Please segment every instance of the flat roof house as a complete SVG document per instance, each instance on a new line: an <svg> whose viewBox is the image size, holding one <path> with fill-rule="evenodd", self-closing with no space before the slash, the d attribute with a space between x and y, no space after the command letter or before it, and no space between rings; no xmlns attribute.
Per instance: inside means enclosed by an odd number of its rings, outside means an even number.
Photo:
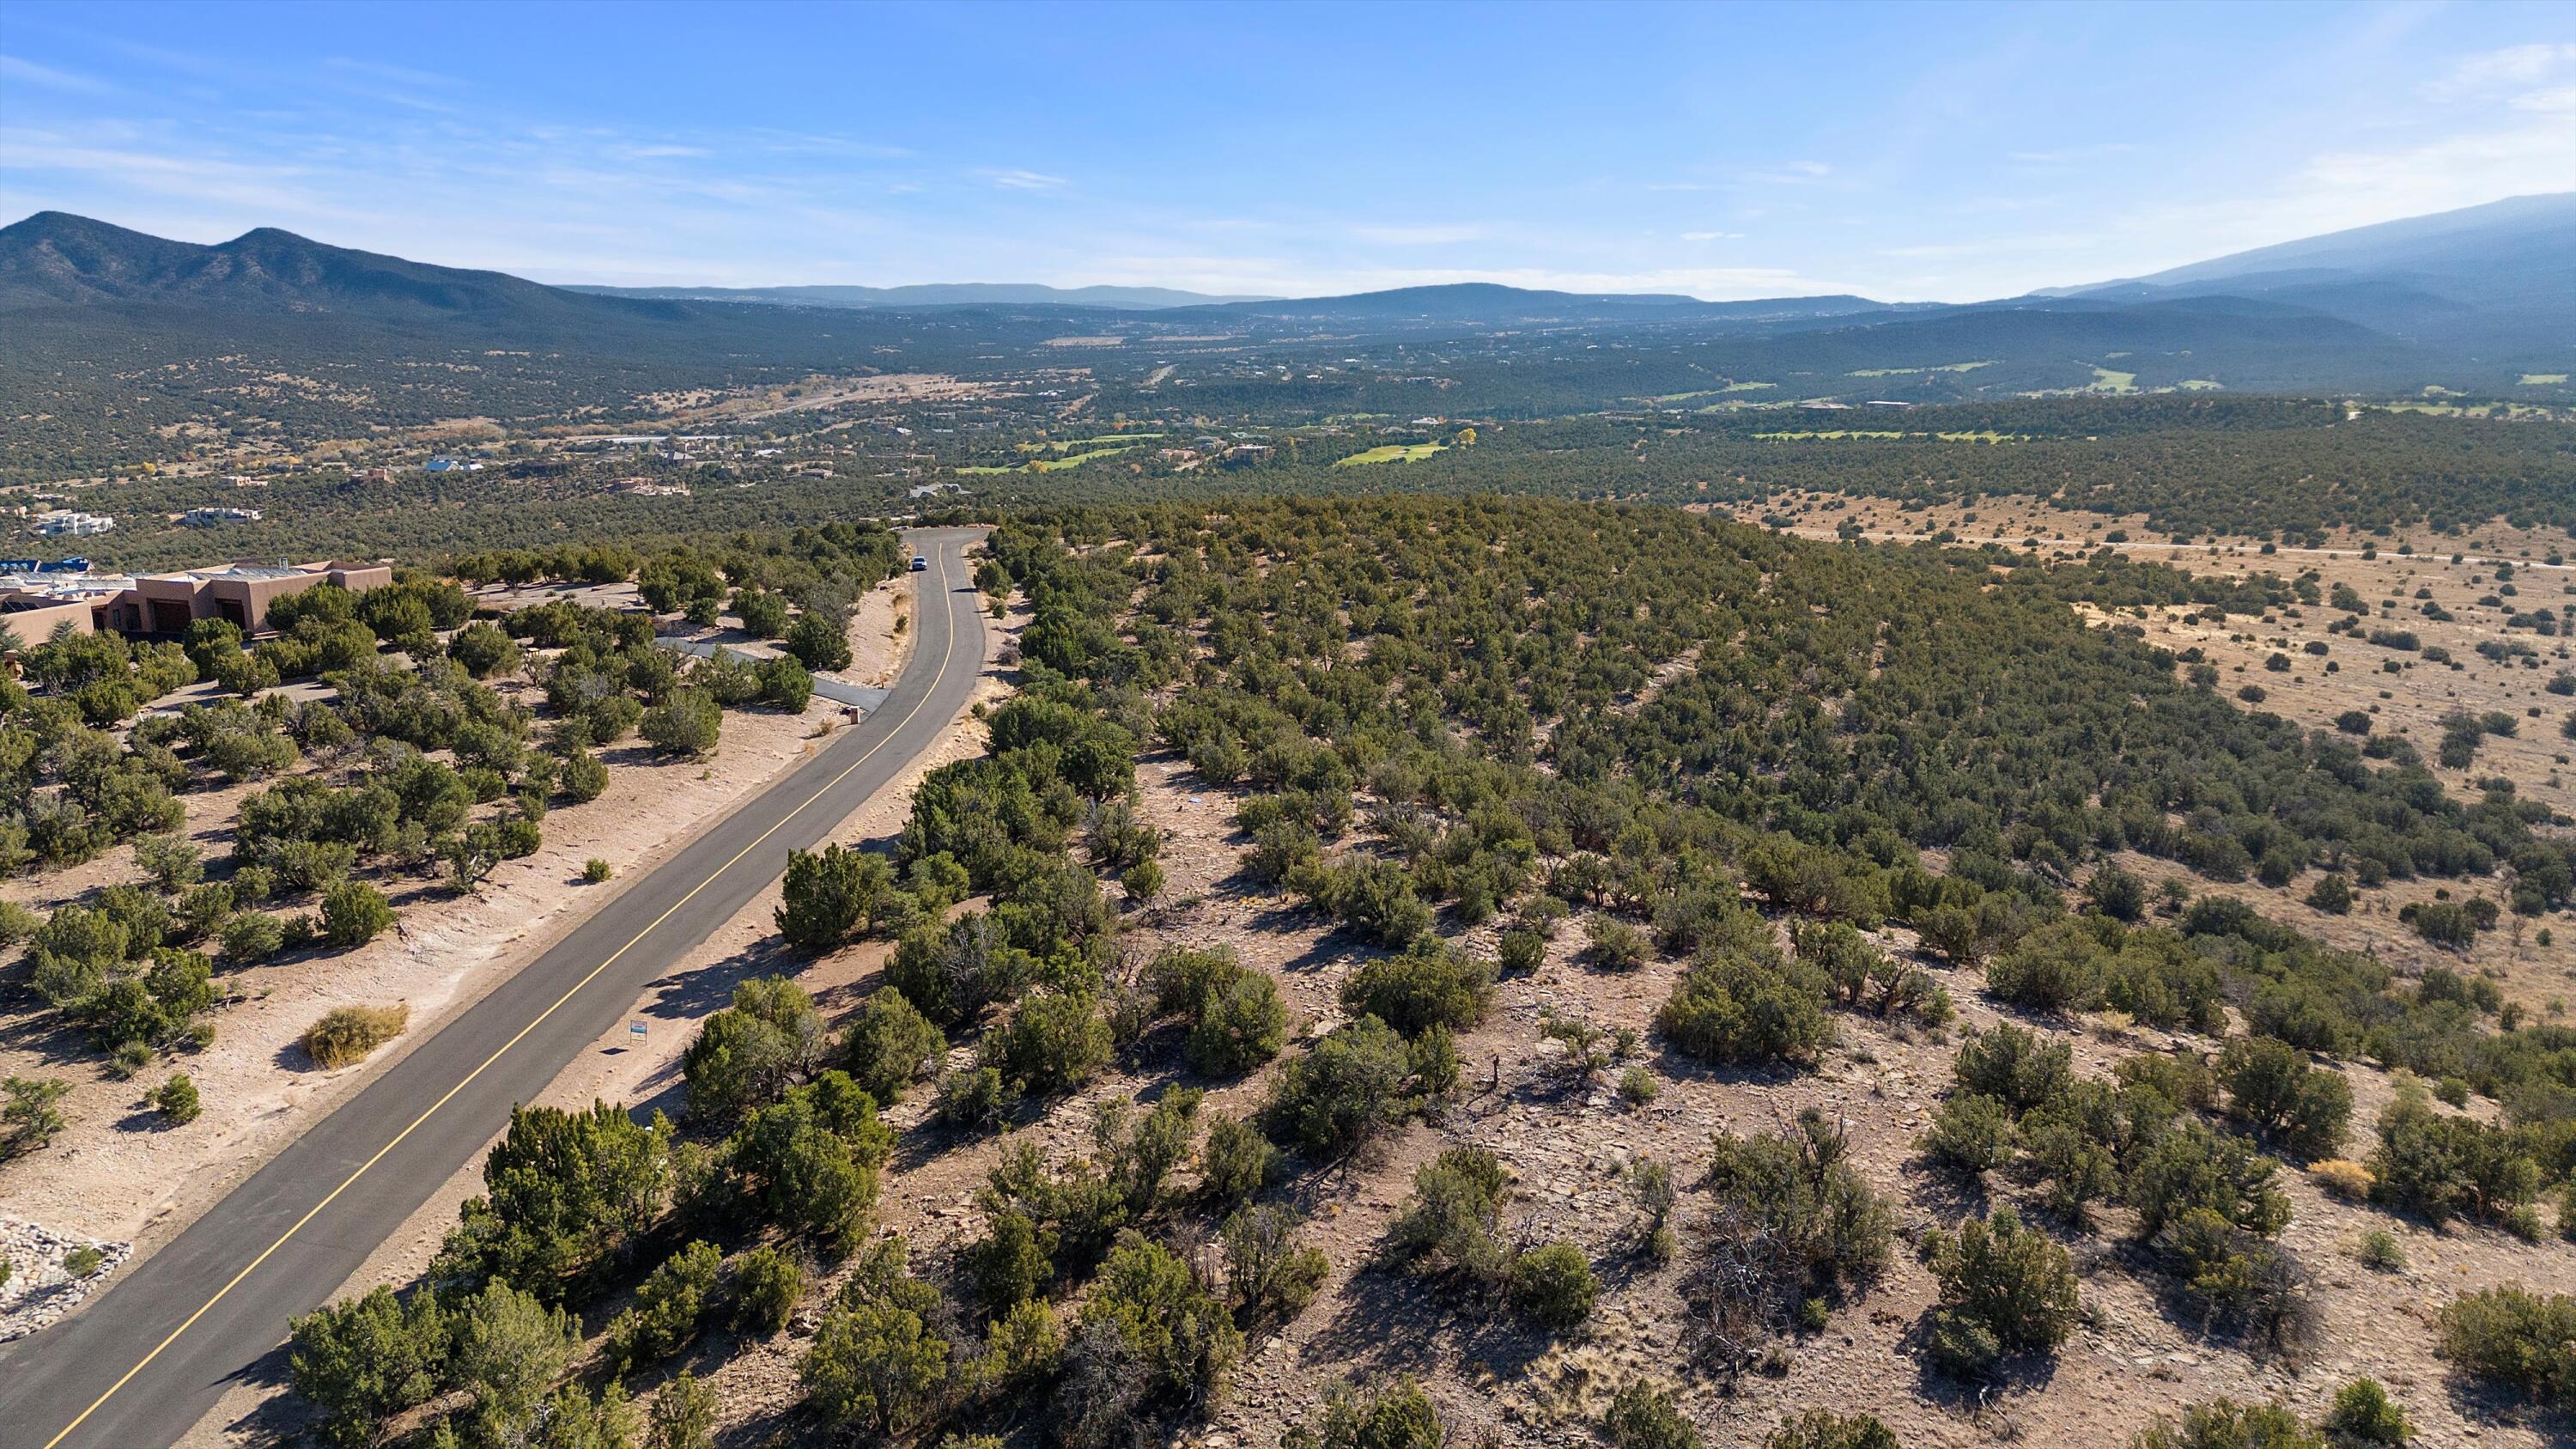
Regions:
<svg viewBox="0 0 2576 1449"><path fill-rule="evenodd" d="M327 582L359 593L391 583L390 566L359 563L244 564L135 577L34 574L0 576L0 618L28 645L43 641L59 625L69 623L76 634L107 630L125 634L176 636L197 619L222 617L252 637L269 631L268 612L275 601Z"/></svg>

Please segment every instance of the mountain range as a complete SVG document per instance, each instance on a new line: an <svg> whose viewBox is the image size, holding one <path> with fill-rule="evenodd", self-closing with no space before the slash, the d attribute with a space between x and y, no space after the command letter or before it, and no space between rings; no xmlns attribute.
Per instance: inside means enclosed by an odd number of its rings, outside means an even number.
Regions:
<svg viewBox="0 0 2576 1449"><path fill-rule="evenodd" d="M1138 311L1273 300L1259 297L1212 295L1167 288L1098 285L1062 288L1038 284L960 283L892 286L812 285L753 288L568 286L563 290L592 295L648 299L870 309L915 309L987 306L1062 306Z"/></svg>
<svg viewBox="0 0 2576 1449"><path fill-rule="evenodd" d="M266 227L214 246L172 241L60 212L42 212L0 230L0 319L14 345L0 361L0 389L125 359L256 354L291 369L304 360L363 368L390 356L460 359L523 354L612 387L729 386L750 377L869 366L969 371L994 357L1029 359L1054 335L1116 333L1143 345L1210 332L1317 356L1373 337L1482 339L1484 348L1554 348L1505 366L1563 380L1533 405L1575 410L1616 398L1664 394L1706 375L1762 380L1788 396L1950 397L2087 387L2097 375L2120 386L2417 393L2430 386L2562 402L2576 340L2576 194L2525 197L2253 250L2155 274L1967 305L1889 303L1848 295L1714 302L1672 294L1569 293L1470 283L1303 299L1216 298L1165 289L978 284L887 288L619 289L563 287L336 247ZM1540 340L1570 328L1594 336L1589 359ZM479 406L471 385L455 384L455 405Z"/></svg>

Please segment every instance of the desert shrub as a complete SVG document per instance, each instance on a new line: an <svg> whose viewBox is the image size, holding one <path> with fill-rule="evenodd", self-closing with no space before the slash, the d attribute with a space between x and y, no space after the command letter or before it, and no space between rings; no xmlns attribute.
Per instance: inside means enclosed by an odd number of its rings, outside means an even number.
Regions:
<svg viewBox="0 0 2576 1449"><path fill-rule="evenodd" d="M729 1140L733 1165L763 1219L791 1230L848 1241L861 1229L877 1195L879 1170L892 1151L893 1133L878 1120L873 1100L843 1073L827 1069L811 1083L788 1090L777 1102L752 1110Z"/></svg>
<svg viewBox="0 0 2576 1449"><path fill-rule="evenodd" d="M26 1078L10 1074L0 1085L0 1093L5 1093L5 1105L0 1105L0 1146L11 1157L44 1147L63 1129L65 1122L56 1104L71 1091L70 1083L60 1078Z"/></svg>
<svg viewBox="0 0 2576 1449"><path fill-rule="evenodd" d="M685 687L674 690L661 702L645 710L638 724L639 733L659 754L701 757L716 750L721 729L722 709L706 691Z"/></svg>
<svg viewBox="0 0 2576 1449"><path fill-rule="evenodd" d="M854 1019L844 1040L843 1065L855 1081L881 1103L896 1102L910 1085L939 1061L947 1046L945 1035L894 988L885 987L870 995Z"/></svg>
<svg viewBox="0 0 2576 1449"><path fill-rule="evenodd" d="M2007 1354L2052 1353L2073 1329L2078 1304L2076 1281L2067 1251L2042 1231L2025 1226L2008 1206L1984 1220L1966 1219L1956 1233L1936 1232L1927 1236L1927 1255L1939 1286L1940 1304L1933 1316L1928 1346L1935 1365L1956 1376L1981 1375Z"/></svg>
<svg viewBox="0 0 2576 1449"><path fill-rule="evenodd" d="M1414 941L1400 954L1368 962L1343 985L1341 1004L1352 1017L1374 1016L1409 1038L1437 1026L1454 1031L1468 1029L1481 1020L1493 996L1492 966L1431 937Z"/></svg>
<svg viewBox="0 0 2576 1449"><path fill-rule="evenodd" d="M811 1345L797 1367L812 1406L827 1422L864 1427L882 1439L893 1437L929 1416L950 1374L951 1345L925 1319L919 1308L889 1298L838 1305L826 1313Z"/></svg>
<svg viewBox="0 0 2576 1449"><path fill-rule="evenodd" d="M1201 1154L1202 1186L1219 1202L1246 1202L1256 1195L1277 1175L1280 1153L1250 1122L1240 1118L1219 1115L1210 1122Z"/></svg>
<svg viewBox="0 0 2576 1449"><path fill-rule="evenodd" d="M2351 1091L2339 1073L2309 1067L2302 1052L2284 1043L2266 1038L2231 1039L2218 1061L2217 1077L2227 1094L2226 1115L2249 1126L2261 1139L2296 1157L2312 1159L2330 1157L2343 1143L2351 1112Z"/></svg>
<svg viewBox="0 0 2576 1449"><path fill-rule="evenodd" d="M804 1294L806 1282L804 1269L790 1253L778 1246L764 1245L745 1253L735 1271L733 1321L739 1330L760 1334L774 1334L786 1328Z"/></svg>
<svg viewBox="0 0 2576 1449"><path fill-rule="evenodd" d="M1208 1401L1221 1393L1244 1341L1223 1304L1198 1281L1185 1262L1162 1247L1129 1235L1104 1261L1094 1294L1081 1311L1070 1349L1060 1412L1066 1438L1080 1445L1127 1440L1140 1423L1168 1410Z"/></svg>
<svg viewBox="0 0 2576 1449"><path fill-rule="evenodd" d="M607 1330L607 1357L626 1371L668 1356L694 1338L704 1318L711 1312L723 1256L714 1245L701 1241L691 1243L661 1263L637 1289L635 1304L617 1316Z"/></svg>
<svg viewBox="0 0 2576 1449"><path fill-rule="evenodd" d="M1835 1040L1823 974L1810 964L1785 960L1776 950L1762 946L1728 948L1686 971L1657 1015L1655 1028L1679 1049L1708 1062L1726 1064L1810 1063Z"/></svg>
<svg viewBox="0 0 2576 1449"><path fill-rule="evenodd" d="M1523 1252L1511 1259L1506 1277L1506 1292L1514 1308L1524 1316L1551 1330L1562 1331L1575 1327L1588 1317L1599 1295L1599 1284L1582 1250L1569 1242L1555 1242Z"/></svg>
<svg viewBox="0 0 2576 1449"><path fill-rule="evenodd" d="M2518 1287L2498 1287L2460 1295L2439 1312L2437 1350L2471 1376L2512 1392L2535 1404L2561 1408L2576 1407L2576 1298L2565 1294L2540 1295Z"/></svg>
<svg viewBox="0 0 2576 1449"><path fill-rule="evenodd" d="M324 1411L317 1433L328 1443L350 1449L372 1442L382 1419L428 1400L440 1387L447 1369L451 1329L435 1295L424 1292L402 1299L381 1284L362 1297L319 1308L292 1320L289 1338L289 1377L295 1392Z"/></svg>
<svg viewBox="0 0 2576 1449"><path fill-rule="evenodd" d="M1867 1414L1845 1415L1822 1409L1809 1409L1780 1425L1763 1442L1763 1449L1901 1449L1900 1440L1877 1417Z"/></svg>
<svg viewBox="0 0 2576 1449"><path fill-rule="evenodd" d="M998 1126L1018 1109L1019 1095L996 1067L982 1066L953 1071L941 1079L933 1108L934 1117L944 1125L965 1129L985 1129Z"/></svg>
<svg viewBox="0 0 2576 1449"><path fill-rule="evenodd" d="M2360 1378L2348 1382L2337 1393L2321 1426L2339 1448L2362 1445L2403 1446L2415 1433L2401 1406L2374 1379Z"/></svg>
<svg viewBox="0 0 2576 1449"><path fill-rule="evenodd" d="M2373 1201L2421 1216L2437 1226L2458 1215L2499 1224L2515 1209L2529 1203L2538 1193L2542 1172L2515 1134L2466 1117L2441 1113L2423 1101L2402 1096L2377 1119L2378 1144L2366 1162L2374 1178Z"/></svg>
<svg viewBox="0 0 2576 1449"><path fill-rule="evenodd" d="M299 1040L308 1057L326 1069L335 1069L359 1061L402 1032L408 1023L408 1006L398 1005L377 1007L357 1006L334 1008L308 1028Z"/></svg>
<svg viewBox="0 0 2576 1449"><path fill-rule="evenodd" d="M1930 1160L1972 1176L1999 1168L2013 1159L2017 1148L2016 1122L2010 1109L2002 1100L1976 1092L1959 1092L1943 1101L1921 1143Z"/></svg>
<svg viewBox="0 0 2576 1449"><path fill-rule="evenodd" d="M2069 1091L2073 1083L2071 1045L2051 1041L2030 1030L2002 1023L1988 1031L1966 1033L1953 1064L1954 1079L1965 1092L1987 1096L2004 1104L2016 1117Z"/></svg>
<svg viewBox="0 0 2576 1449"><path fill-rule="evenodd" d="M1065 1345L1064 1325L1052 1306L1043 1299L1031 1299L1016 1306L1010 1313L990 1327L987 1336L988 1360L994 1383L1007 1390L1022 1390L1054 1378L1060 1369Z"/></svg>
<svg viewBox="0 0 2576 1449"><path fill-rule="evenodd" d="M1602 1419L1602 1436L1615 1449L1700 1449L1702 1437L1676 1404L1673 1393L1643 1379L1635 1379L1619 1387Z"/></svg>
<svg viewBox="0 0 2576 1449"><path fill-rule="evenodd" d="M1124 896L1130 903L1141 904L1150 902L1163 892L1166 882L1165 871L1158 861L1148 859L1129 865L1119 873L1118 878Z"/></svg>
<svg viewBox="0 0 2576 1449"><path fill-rule="evenodd" d="M2168 1267L2184 1291L2215 1323L2249 1333L2280 1349L2302 1349L2315 1329L2306 1275L2285 1249L2234 1224L2208 1208L2193 1207L2169 1224L2157 1239Z"/></svg>
<svg viewBox="0 0 2576 1449"><path fill-rule="evenodd" d="M221 933L222 952L227 962L234 964L254 964L272 958L283 945L285 933L283 926L275 917L264 913L247 911L232 916L225 921Z"/></svg>
<svg viewBox="0 0 2576 1449"><path fill-rule="evenodd" d="M1306 1306L1330 1270L1329 1260L1320 1248L1298 1242L1295 1235L1303 1219L1294 1209L1279 1204L1242 1208L1228 1217L1220 1233L1225 1255L1228 1289L1253 1319L1292 1317Z"/></svg>
<svg viewBox="0 0 2576 1449"><path fill-rule="evenodd" d="M1872 1280L1883 1269L1892 1232L1892 1214L1848 1161L1848 1144L1841 1129L1811 1107L1781 1134L1747 1137L1716 1133L1705 1183L1716 1198L1704 1256L1693 1272L1691 1292L1706 1305L1708 1346L1729 1362L1747 1359L1760 1341L1779 1331L1809 1299L1822 1299Z"/></svg>
<svg viewBox="0 0 2576 1449"><path fill-rule="evenodd" d="M2274 1183L2278 1163L2255 1152L2245 1138L2188 1121L2181 1128L2148 1148L2128 1173L2123 1193L2138 1215L2140 1237L2151 1238L2192 1209L2205 1209L2239 1229L2262 1237L2277 1233L2289 1220L2289 1202Z"/></svg>
<svg viewBox="0 0 2576 1449"><path fill-rule="evenodd" d="M1328 1385L1323 1394L1324 1408L1316 1427L1299 1425L1282 1438L1282 1449L1441 1449L1450 1441L1434 1402L1409 1375L1373 1392L1362 1392L1340 1382Z"/></svg>
<svg viewBox="0 0 2576 1449"><path fill-rule="evenodd" d="M1109 1028L1093 998L1079 993L1049 992L1030 996L985 1040L986 1063L996 1067L1021 1091L1045 1096L1077 1089L1107 1064L1114 1049Z"/></svg>
<svg viewBox="0 0 2576 1449"><path fill-rule="evenodd" d="M449 641L448 654L475 679L484 679L495 673L515 669L520 656L519 646L499 629L488 622L476 621L457 631Z"/></svg>
<svg viewBox="0 0 2576 1449"><path fill-rule="evenodd" d="M2384 1229L2374 1228L2364 1231L2355 1242L2354 1256L2366 1266L2382 1272L2402 1272L2408 1263L2404 1248L2395 1236Z"/></svg>
<svg viewBox="0 0 2576 1449"><path fill-rule="evenodd" d="M565 798L575 803L586 803L601 797L609 782L607 766L584 750L575 747L567 753L558 772L557 783Z"/></svg>
<svg viewBox="0 0 2576 1449"><path fill-rule="evenodd" d="M389 901L373 886L361 881L341 881L324 895L321 910L324 937L333 946L346 950L364 944L394 924L394 913Z"/></svg>
<svg viewBox="0 0 2576 1449"><path fill-rule="evenodd" d="M1001 1207L989 1215L986 1235L967 1246L960 1258L980 1309L990 1318L1000 1319L1021 1303L1041 1293L1053 1279L1056 1235L1019 1211Z"/></svg>
<svg viewBox="0 0 2576 1449"><path fill-rule="evenodd" d="M2188 1407L2178 1419L2162 1415L2131 1440L2131 1449L2328 1449L2327 1437L2305 1426L2294 1412L2277 1403L2245 1404L2224 1397Z"/></svg>
<svg viewBox="0 0 2576 1449"><path fill-rule="evenodd" d="M1585 959L1600 969L1614 971L1634 970L1643 965L1650 953L1649 942L1644 932L1634 925L1607 914L1594 914L1584 921L1586 940Z"/></svg>
<svg viewBox="0 0 2576 1449"><path fill-rule="evenodd" d="M978 912L948 922L926 921L901 937L886 970L886 981L926 1016L946 1027L973 1021L990 1004L1015 998L1038 975L1038 965L1028 952L1011 944L991 914Z"/></svg>
<svg viewBox="0 0 2576 1449"><path fill-rule="evenodd" d="M893 870L883 856L854 847L828 845L817 851L791 851L782 886L782 903L773 914L782 936L799 950L819 954L838 948L854 932L871 923L895 886Z"/></svg>
<svg viewBox="0 0 2576 1449"><path fill-rule="evenodd" d="M1417 1109L1426 1098L1441 1089L1423 1045L1410 1044L1374 1016L1365 1016L1330 1033L1305 1054L1286 1062L1277 1075L1265 1111L1277 1135L1312 1153L1346 1151ZM1424 1043L1445 1043L1445 1033L1426 1033ZM1454 1056L1447 1064L1454 1077Z"/></svg>
<svg viewBox="0 0 2576 1449"><path fill-rule="evenodd" d="M162 1117L173 1125L184 1125L195 1120L202 1111L199 1090L186 1074L173 1074L155 1094L154 1103Z"/></svg>
<svg viewBox="0 0 2576 1449"><path fill-rule="evenodd" d="M682 1064L691 1112L712 1121L730 1122L755 1107L777 1099L796 1078L811 1073L821 1062L827 1035L819 1012L801 986L781 976L737 981L730 1006L709 1015L683 1055Z"/></svg>
<svg viewBox="0 0 2576 1449"><path fill-rule="evenodd" d="M1194 1069L1209 1075L1225 1076L1240 1075L1274 1058L1285 1043L1288 1015L1275 981L1263 973L1246 971L1201 999L1187 1037L1186 1053Z"/></svg>
<svg viewBox="0 0 2576 1449"><path fill-rule="evenodd" d="M1387 1226L1385 1244L1388 1255L1418 1272L1455 1272L1480 1281L1493 1282L1509 1267L1509 1256L1498 1235L1500 1212L1508 1184L1504 1167L1494 1154L1482 1148L1454 1147L1415 1170L1412 1192Z"/></svg>
<svg viewBox="0 0 2576 1449"><path fill-rule="evenodd" d="M598 1102L578 1113L543 1107L513 1109L508 1129L483 1162L484 1194L464 1204L429 1276L460 1292L487 1281L508 1282L555 1303L596 1290L609 1268L628 1258L661 1211L671 1179L671 1127L657 1115L652 1124L638 1122L621 1107Z"/></svg>

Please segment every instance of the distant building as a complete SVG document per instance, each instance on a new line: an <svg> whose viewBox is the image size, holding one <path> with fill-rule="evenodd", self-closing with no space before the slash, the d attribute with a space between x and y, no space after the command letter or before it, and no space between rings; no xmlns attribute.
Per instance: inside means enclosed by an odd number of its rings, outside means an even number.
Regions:
<svg viewBox="0 0 2576 1449"><path fill-rule="evenodd" d="M65 624L76 633L111 631L126 634L176 636L199 618L230 620L248 636L267 632L269 607L277 600L327 582L361 592L391 583L390 566L358 563L274 564L234 564L215 568L140 576L81 574L39 570L0 572L0 620L27 642L37 643Z"/></svg>
<svg viewBox="0 0 2576 1449"><path fill-rule="evenodd" d="M115 526L114 517L71 510L57 510L37 515L30 528L37 536L50 537L72 536L79 537L93 536L111 531Z"/></svg>
<svg viewBox="0 0 2576 1449"><path fill-rule="evenodd" d="M262 510L236 507L201 507L187 511L177 520L182 526L197 527L214 527L226 523L259 521L263 516Z"/></svg>
<svg viewBox="0 0 2576 1449"><path fill-rule="evenodd" d="M469 472L483 470L484 464L478 461L448 457L434 457L424 465L424 471L435 473L462 471Z"/></svg>

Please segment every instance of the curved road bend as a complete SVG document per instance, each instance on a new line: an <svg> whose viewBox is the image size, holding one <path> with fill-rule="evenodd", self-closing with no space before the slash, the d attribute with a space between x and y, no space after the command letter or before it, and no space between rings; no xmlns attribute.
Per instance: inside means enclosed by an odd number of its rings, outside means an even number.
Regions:
<svg viewBox="0 0 2576 1449"><path fill-rule="evenodd" d="M968 701L983 665L983 621L963 554L981 531L943 528L906 535L932 565L922 578L913 657L881 708L783 780L742 805L320 1121L81 1312L0 1352L0 1449L145 1449L172 1444L209 1412L232 1383L281 1342L289 1319L318 1305L488 1140L513 1106L536 1098L570 1060L610 1031L640 993L782 873L789 850L813 846L934 742Z"/></svg>

